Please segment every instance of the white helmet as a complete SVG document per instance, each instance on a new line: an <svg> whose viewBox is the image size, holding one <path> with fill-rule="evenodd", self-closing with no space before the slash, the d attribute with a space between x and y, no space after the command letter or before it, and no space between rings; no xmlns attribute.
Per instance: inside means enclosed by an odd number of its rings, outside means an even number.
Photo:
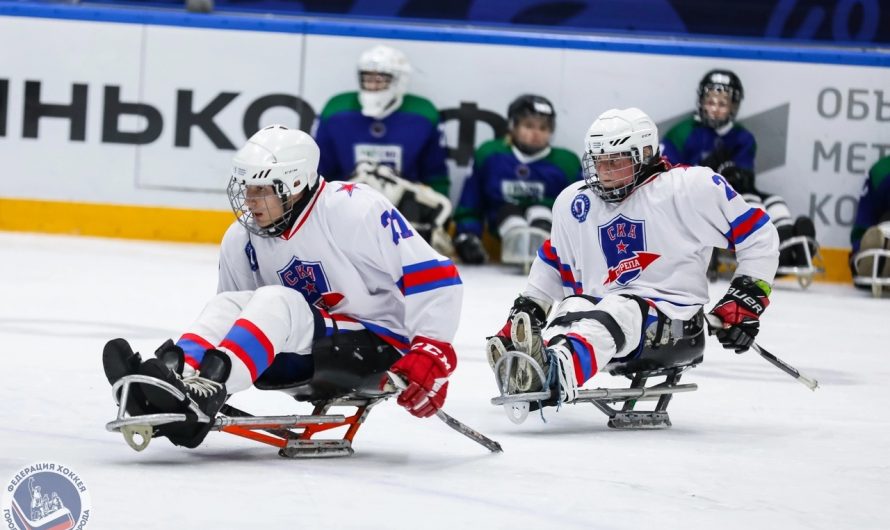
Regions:
<svg viewBox="0 0 890 530"><path fill-rule="evenodd" d="M295 214L289 199L307 189L315 188L318 181L319 148L313 138L305 132L276 124L264 128L254 134L234 156L231 177L227 190L231 205L241 224L249 231L259 236L270 237L278 236L286 230ZM262 227L258 225L247 203L246 191L248 186L272 186L284 209L284 213L269 226Z"/></svg>
<svg viewBox="0 0 890 530"><path fill-rule="evenodd" d="M363 115L377 119L383 119L399 108L406 92L411 68L406 56L399 50L387 46L379 45L364 52L359 58L358 65L359 84L360 88L359 97ZM380 90L365 90L362 81L362 73L376 73L389 77L386 87Z"/></svg>
<svg viewBox="0 0 890 530"><path fill-rule="evenodd" d="M607 202L621 202L642 179L643 172L646 165L657 157L659 141L657 127L651 118L639 109L631 107L626 109L611 109L604 112L592 123L585 136L585 153L583 162L584 178L590 188L602 199ZM628 163L633 165L633 177L627 184L609 188L604 187L596 171L597 161L628 158Z"/></svg>

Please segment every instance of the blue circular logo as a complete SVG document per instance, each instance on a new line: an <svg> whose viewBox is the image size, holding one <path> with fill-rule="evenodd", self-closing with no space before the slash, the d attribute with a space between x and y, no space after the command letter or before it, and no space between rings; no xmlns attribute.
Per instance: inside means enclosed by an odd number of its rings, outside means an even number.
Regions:
<svg viewBox="0 0 890 530"><path fill-rule="evenodd" d="M40 462L21 467L8 482L4 491L2 505L3 526L11 529L60 530L81 529L86 526L90 518L90 502L89 491L80 476L72 469L56 462Z"/></svg>
<svg viewBox="0 0 890 530"><path fill-rule="evenodd" d="M374 121L371 125L369 131L372 137L377 138L381 138L385 135L387 131L386 126L383 122L378 121Z"/></svg>
<svg viewBox="0 0 890 530"><path fill-rule="evenodd" d="M578 194L573 200L571 204L571 213L578 221L580 223L585 221L591 206L590 200L585 194Z"/></svg>

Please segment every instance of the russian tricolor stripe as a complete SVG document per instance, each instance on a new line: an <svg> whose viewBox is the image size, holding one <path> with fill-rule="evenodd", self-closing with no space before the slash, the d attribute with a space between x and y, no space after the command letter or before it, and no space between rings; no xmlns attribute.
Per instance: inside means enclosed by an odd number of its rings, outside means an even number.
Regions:
<svg viewBox="0 0 890 530"><path fill-rule="evenodd" d="M597 371L596 361L593 348L585 338L575 333L569 333L567 336L574 352L573 358L574 362L576 379L579 386L592 377Z"/></svg>
<svg viewBox="0 0 890 530"><path fill-rule="evenodd" d="M335 329L340 332L347 331L360 331L366 328L357 320L348 316L340 314L332 314L323 309L319 309L325 324L325 332L326 336L332 336Z"/></svg>
<svg viewBox="0 0 890 530"><path fill-rule="evenodd" d="M239 358L247 367L253 381L268 368L274 357L275 352L271 343L264 333L251 322L244 319L238 319L219 346L226 348Z"/></svg>
<svg viewBox="0 0 890 530"><path fill-rule="evenodd" d="M447 259L442 261L432 260L403 267L403 275L397 283L400 290L405 296L422 293L442 287L462 284L457 269L452 261Z"/></svg>
<svg viewBox="0 0 890 530"><path fill-rule="evenodd" d="M762 226L770 221L770 219L766 212L759 208L750 208L749 210L730 223L730 229L725 235L732 248L736 245L743 243L749 236Z"/></svg>
<svg viewBox="0 0 890 530"><path fill-rule="evenodd" d="M398 350L403 353L408 351L410 348L410 342L408 338L393 332L386 328L369 322L360 321L364 327Z"/></svg>
<svg viewBox="0 0 890 530"><path fill-rule="evenodd" d="M213 345L202 337L198 335L190 333L184 333L176 343L183 351L185 355L185 363L197 369L205 353L209 349L214 349Z"/></svg>
<svg viewBox="0 0 890 530"><path fill-rule="evenodd" d="M562 264L558 255L556 248L552 246L549 239L543 243L538 252L538 257L547 264L556 269L560 276L563 286L569 288L576 294L581 294L583 290L581 283L576 281L569 265Z"/></svg>

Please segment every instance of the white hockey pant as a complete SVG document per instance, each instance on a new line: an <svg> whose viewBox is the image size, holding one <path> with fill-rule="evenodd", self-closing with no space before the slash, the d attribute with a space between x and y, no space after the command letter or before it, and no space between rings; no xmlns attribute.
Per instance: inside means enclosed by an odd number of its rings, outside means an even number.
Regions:
<svg viewBox="0 0 890 530"><path fill-rule="evenodd" d="M530 226L538 226L539 223L552 224L553 215L550 208L542 205L532 205L526 209L523 215L515 214L509 215L501 221L497 229L499 235L502 239L508 236L509 233L518 229L527 228Z"/></svg>
<svg viewBox="0 0 890 530"><path fill-rule="evenodd" d="M570 401L576 397L578 389L614 357L627 355L639 346L642 335L643 314L640 304L632 299L613 294L605 297L597 305L587 298L576 296L567 297L558 305L549 325L543 332L543 339L559 365L554 367L557 371L564 400ZM550 343L558 335L566 336L567 343L560 340ZM576 319L572 319L572 313L589 315Z"/></svg>
<svg viewBox="0 0 890 530"><path fill-rule="evenodd" d="M309 305L299 292L283 286L263 286L254 291L222 292L211 299L189 329L189 333L196 335L226 354L231 358L232 368L230 377L226 384L228 392L232 393L247 389L271 363L277 352L291 352L310 355L314 337L314 317Z"/></svg>

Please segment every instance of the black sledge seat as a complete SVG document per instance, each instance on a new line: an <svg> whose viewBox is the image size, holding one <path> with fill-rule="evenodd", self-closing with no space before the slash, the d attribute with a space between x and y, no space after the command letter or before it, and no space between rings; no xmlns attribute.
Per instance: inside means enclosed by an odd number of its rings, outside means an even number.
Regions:
<svg viewBox="0 0 890 530"><path fill-rule="evenodd" d="M635 374L643 374L647 376L665 375L670 372L675 372L679 369L694 366L702 362L706 335L704 331L703 314L701 312L684 325L684 334L682 338L674 343L655 347L647 344L638 354L618 359L614 359L606 365L605 369L612 375L622 375L631 377Z"/></svg>
<svg viewBox="0 0 890 530"><path fill-rule="evenodd" d="M398 351L385 344L372 345L344 340L342 334L334 345L330 336L315 342L312 355L303 355L287 352L277 354L268 369L264 371L254 384L258 389L280 391L292 396L299 401L317 401L346 398L366 399L379 397L387 393L380 388L380 383L386 372L399 357Z"/></svg>

